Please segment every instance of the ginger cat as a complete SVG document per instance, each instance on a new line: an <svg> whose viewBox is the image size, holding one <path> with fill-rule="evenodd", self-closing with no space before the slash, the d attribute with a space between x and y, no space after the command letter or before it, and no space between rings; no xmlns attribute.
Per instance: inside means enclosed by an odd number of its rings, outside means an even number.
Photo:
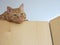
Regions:
<svg viewBox="0 0 60 45"><path fill-rule="evenodd" d="M0 19L2 20L6 20L10 22L18 23L19 24L25 21L26 21L26 15L24 11L24 5L22 3L21 6L18 8L16 8L14 9L8 6L7 8L7 12L6 10L3 14L0 15Z"/></svg>

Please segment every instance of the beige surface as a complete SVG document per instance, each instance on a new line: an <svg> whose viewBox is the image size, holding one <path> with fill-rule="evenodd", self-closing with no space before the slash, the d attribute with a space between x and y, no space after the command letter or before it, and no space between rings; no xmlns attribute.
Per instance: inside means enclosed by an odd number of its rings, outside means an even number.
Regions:
<svg viewBox="0 0 60 45"><path fill-rule="evenodd" d="M60 45L60 16L50 21L51 30L53 39L54 45Z"/></svg>
<svg viewBox="0 0 60 45"><path fill-rule="evenodd" d="M52 45L50 32L49 27L49 26L48 22L44 22L40 21L42 22L34 21L28 21L24 22L21 24L17 24L11 23L4 21L0 21L0 28L1 26L0 30L1 34L0 32L0 45Z"/></svg>

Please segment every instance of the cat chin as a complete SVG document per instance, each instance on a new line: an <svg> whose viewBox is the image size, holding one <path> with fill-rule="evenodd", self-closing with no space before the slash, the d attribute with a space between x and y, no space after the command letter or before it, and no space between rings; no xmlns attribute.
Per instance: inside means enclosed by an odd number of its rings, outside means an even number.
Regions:
<svg viewBox="0 0 60 45"><path fill-rule="evenodd" d="M20 21L16 21L15 23L20 24L25 21L22 21L24 20Z"/></svg>
<svg viewBox="0 0 60 45"><path fill-rule="evenodd" d="M28 19L23 20L26 21L28 21Z"/></svg>

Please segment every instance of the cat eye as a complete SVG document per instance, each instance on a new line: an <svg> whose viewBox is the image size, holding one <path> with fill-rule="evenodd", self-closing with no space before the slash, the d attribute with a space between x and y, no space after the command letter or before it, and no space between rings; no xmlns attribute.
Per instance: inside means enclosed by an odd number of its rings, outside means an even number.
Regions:
<svg viewBox="0 0 60 45"><path fill-rule="evenodd" d="M15 13L14 16L17 16Z"/></svg>
<svg viewBox="0 0 60 45"><path fill-rule="evenodd" d="M20 14L23 15L23 13Z"/></svg>

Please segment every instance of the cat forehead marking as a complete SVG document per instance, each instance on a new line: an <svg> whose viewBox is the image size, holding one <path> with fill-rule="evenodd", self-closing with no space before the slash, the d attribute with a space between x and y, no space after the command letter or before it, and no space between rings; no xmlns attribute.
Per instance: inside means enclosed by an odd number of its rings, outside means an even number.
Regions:
<svg viewBox="0 0 60 45"><path fill-rule="evenodd" d="M18 8L12 9L12 12L14 13L18 13L22 12L18 9L20 8Z"/></svg>

